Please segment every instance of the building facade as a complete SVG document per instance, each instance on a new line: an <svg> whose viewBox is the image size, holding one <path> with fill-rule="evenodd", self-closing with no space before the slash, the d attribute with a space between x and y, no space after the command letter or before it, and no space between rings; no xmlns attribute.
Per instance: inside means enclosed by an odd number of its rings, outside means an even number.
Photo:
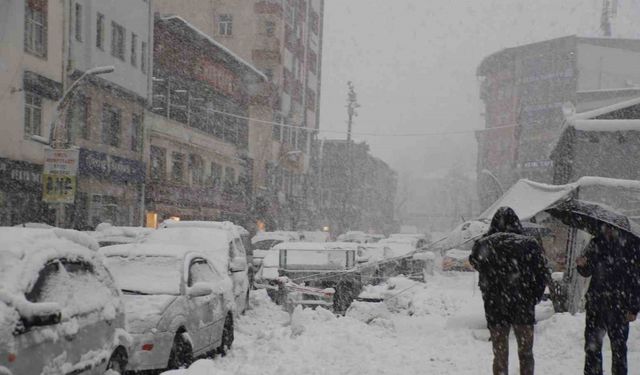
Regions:
<svg viewBox="0 0 640 375"><path fill-rule="evenodd" d="M261 223L268 223L272 227L292 229L304 229L312 225L309 217L293 219L312 210L309 188L312 149L319 125L319 116L322 46L323 0L272 0L256 1L249 7L246 2L227 0L196 0L186 3L167 0L155 0L154 9L163 15L174 14L179 15L211 37L262 71L270 79L266 89L270 93L256 98L260 106L250 113L252 118L269 116L269 121L282 124L274 126L258 121L249 121L249 153L254 162L253 177L253 187Z"/></svg>
<svg viewBox="0 0 640 375"><path fill-rule="evenodd" d="M393 232L397 226L394 216L397 185L397 174L383 161L372 156L369 152L369 146L365 143L356 143L344 140L323 140L320 145L319 170L317 185L317 221L324 227L328 227L334 237L349 230L361 230L366 232L387 234Z"/></svg>
<svg viewBox="0 0 640 375"><path fill-rule="evenodd" d="M230 220L247 226L253 202L252 193L253 161L249 154L249 118L253 99L259 95L266 78L262 73L179 16L156 17L155 29L152 114L147 115L145 156L147 163L148 182L146 192L147 225L153 226L161 220L171 217L195 220Z"/></svg>
<svg viewBox="0 0 640 375"><path fill-rule="evenodd" d="M0 225L13 225L31 221L54 223L54 212L42 200L42 169L44 161L44 149L42 143L48 141L51 123L55 113L55 107L63 92L63 43L60 37L64 29L64 10L60 2L48 0L4 1L0 6L0 112L2 116L3 136L0 141Z"/></svg>
<svg viewBox="0 0 640 375"><path fill-rule="evenodd" d="M118 0L107 3L97 0L76 0L69 3L65 41L65 61L66 85L70 86L86 72L98 67L112 66L113 72L85 78L71 94L70 99L61 116L61 125L65 131L60 136L66 138L68 147L79 148L77 191L74 204L66 206L64 216L64 226L85 229L93 228L101 222L109 222L115 225L139 226L144 222L144 178L143 143L145 112L149 102L152 62L151 49L153 38L151 2Z"/></svg>
<svg viewBox="0 0 640 375"><path fill-rule="evenodd" d="M553 162L550 157L553 146L557 140L559 130L564 120L563 108L576 107L580 94L595 91L627 88L640 83L640 71L637 67L640 60L640 41L627 39L607 39L570 36L502 50L484 59L476 72L481 80L481 98L485 104L485 129L477 132L478 148L478 189L481 206L486 207L496 199L502 192L520 178L526 178L541 182L553 182Z"/></svg>

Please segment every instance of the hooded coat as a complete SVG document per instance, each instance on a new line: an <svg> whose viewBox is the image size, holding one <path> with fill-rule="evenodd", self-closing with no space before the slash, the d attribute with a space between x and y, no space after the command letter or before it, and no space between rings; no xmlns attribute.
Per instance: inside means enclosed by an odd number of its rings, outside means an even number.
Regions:
<svg viewBox="0 0 640 375"><path fill-rule="evenodd" d="M494 216L487 234L475 243L469 258L471 264L479 273L479 286L483 296L486 317L488 325L531 325L535 323L535 306L542 298L549 275L541 246L535 238L523 235L523 230L519 219L513 210L507 207L501 207Z"/></svg>

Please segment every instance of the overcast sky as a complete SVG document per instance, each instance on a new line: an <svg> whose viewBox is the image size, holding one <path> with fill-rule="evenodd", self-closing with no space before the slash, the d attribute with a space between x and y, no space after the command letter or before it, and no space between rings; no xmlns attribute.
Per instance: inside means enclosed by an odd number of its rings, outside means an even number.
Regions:
<svg viewBox="0 0 640 375"><path fill-rule="evenodd" d="M353 80L362 106L354 126L354 132L379 133L397 133L470 131L466 134L428 137L389 137L353 136L357 140L367 140L374 154L391 164L402 176L427 174L461 164L470 172L475 172L476 146L472 130L484 127L475 71L482 58L502 48L568 35L598 36L602 0L325 0L322 84L321 129L346 131L346 81ZM640 28L633 32L631 13L640 15L640 3L636 0L620 0L620 9L614 29L615 36L640 37ZM321 137L337 138L345 135L321 133Z"/></svg>

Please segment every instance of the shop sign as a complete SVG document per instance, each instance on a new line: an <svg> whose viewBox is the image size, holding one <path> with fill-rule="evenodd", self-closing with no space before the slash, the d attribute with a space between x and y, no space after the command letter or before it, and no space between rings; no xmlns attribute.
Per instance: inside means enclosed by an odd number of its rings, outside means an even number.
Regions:
<svg viewBox="0 0 640 375"><path fill-rule="evenodd" d="M57 149L45 148L45 160L42 177L43 193L43 201L49 203L62 203L69 204L74 203L77 186L76 182L77 178L79 153L78 149Z"/></svg>
<svg viewBox="0 0 640 375"><path fill-rule="evenodd" d="M145 176L145 172L144 163L136 160L128 159L100 152L85 149L81 149L79 164L80 175L93 176L102 179L109 180L115 182L131 182L140 183L144 182Z"/></svg>
<svg viewBox="0 0 640 375"><path fill-rule="evenodd" d="M22 161L16 161L4 158L0 158L0 185L12 188L19 186L21 190L40 190L40 186L42 177L42 167L43 166Z"/></svg>

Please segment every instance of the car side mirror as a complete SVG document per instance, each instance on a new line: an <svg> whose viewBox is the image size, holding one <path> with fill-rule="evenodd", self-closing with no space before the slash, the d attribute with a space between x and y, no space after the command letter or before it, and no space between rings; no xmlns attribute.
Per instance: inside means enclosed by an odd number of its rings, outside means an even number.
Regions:
<svg viewBox="0 0 640 375"><path fill-rule="evenodd" d="M202 282L197 282L192 286L187 288L186 292L188 297L199 297L206 296L210 295L214 293L214 289L212 285L208 283Z"/></svg>
<svg viewBox="0 0 640 375"><path fill-rule="evenodd" d="M229 268L230 272L234 273L238 272L242 272L246 270L246 260L235 258L230 263Z"/></svg>
<svg viewBox="0 0 640 375"><path fill-rule="evenodd" d="M21 318L20 318L24 331L25 331L32 327L55 325L61 322L61 308L58 303L46 302L41 303L30 303L20 306L19 311Z"/></svg>

